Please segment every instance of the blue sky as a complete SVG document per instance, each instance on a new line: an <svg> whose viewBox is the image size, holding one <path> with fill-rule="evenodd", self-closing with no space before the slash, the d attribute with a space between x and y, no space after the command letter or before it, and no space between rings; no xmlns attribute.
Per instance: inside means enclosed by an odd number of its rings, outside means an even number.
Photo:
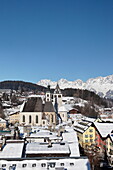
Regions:
<svg viewBox="0 0 113 170"><path fill-rule="evenodd" d="M89 78L101 76L105 76L113 74L113 0L42 0L1 0L0 3L0 81L7 80L19 80L28 81L36 83L41 79L59 80L60 78L64 78L70 80L83 79L81 80L85 81Z"/></svg>

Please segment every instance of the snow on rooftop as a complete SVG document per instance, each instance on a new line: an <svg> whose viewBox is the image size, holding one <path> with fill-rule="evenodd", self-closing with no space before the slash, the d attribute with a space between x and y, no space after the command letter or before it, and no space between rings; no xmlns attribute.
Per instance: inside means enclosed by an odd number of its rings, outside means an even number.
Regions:
<svg viewBox="0 0 113 170"><path fill-rule="evenodd" d="M20 110L22 106L23 105L19 105L16 107L10 108L8 109L4 109L4 112L9 115L19 112L20 112Z"/></svg>
<svg viewBox="0 0 113 170"><path fill-rule="evenodd" d="M113 129L113 123L100 123L94 122L94 124L98 130L102 137L107 137L108 133L109 135Z"/></svg>
<svg viewBox="0 0 113 170"><path fill-rule="evenodd" d="M0 123L6 123L6 120L5 120L1 118L0 119Z"/></svg>
<svg viewBox="0 0 113 170"><path fill-rule="evenodd" d="M37 132L38 133L31 133L30 137L34 137L39 138L49 137L56 136L56 133L51 132L53 133L51 133L47 131L48 132L44 131L39 132L41 131Z"/></svg>
<svg viewBox="0 0 113 170"><path fill-rule="evenodd" d="M64 105L62 106L57 110L60 112L67 112L68 111Z"/></svg>
<svg viewBox="0 0 113 170"><path fill-rule="evenodd" d="M26 149L26 154L43 154L56 153L54 154L59 153L63 153L61 154L66 153L70 154L68 153L70 153L69 146L67 144L63 145L58 144L60 143L56 144L58 143L52 144L52 147L48 147L48 144L40 145L42 144L34 143L28 143Z"/></svg>
<svg viewBox="0 0 113 170"><path fill-rule="evenodd" d="M21 158L22 156L22 154L24 143L8 143L0 153L0 158Z"/></svg>
<svg viewBox="0 0 113 170"><path fill-rule="evenodd" d="M78 142L73 142L75 143L70 143L69 145L71 152L70 157L80 157L79 145Z"/></svg>
<svg viewBox="0 0 113 170"><path fill-rule="evenodd" d="M65 132L62 134L63 138L63 142L64 141L69 144L69 147L71 151L70 157L80 157L79 146L78 140L77 136L76 131L72 130L74 129L70 127L65 128L67 129L67 132Z"/></svg>
<svg viewBox="0 0 113 170"><path fill-rule="evenodd" d="M95 122L97 120L94 118L85 117L81 119L87 121L91 122Z"/></svg>
<svg viewBox="0 0 113 170"><path fill-rule="evenodd" d="M67 111L68 111L74 108L75 107L71 104L65 104L65 107Z"/></svg>

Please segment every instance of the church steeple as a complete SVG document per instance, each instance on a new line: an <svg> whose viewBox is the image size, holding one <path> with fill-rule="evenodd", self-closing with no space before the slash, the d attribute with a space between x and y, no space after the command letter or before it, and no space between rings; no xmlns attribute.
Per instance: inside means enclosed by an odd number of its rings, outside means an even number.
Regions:
<svg viewBox="0 0 113 170"><path fill-rule="evenodd" d="M57 85L55 89L54 94L61 94L61 91L59 86L57 82Z"/></svg>
<svg viewBox="0 0 113 170"><path fill-rule="evenodd" d="M51 94L50 90L50 86L49 84L46 92L46 102L49 101L51 101Z"/></svg>
<svg viewBox="0 0 113 170"><path fill-rule="evenodd" d="M54 105L57 100L58 109L62 104L62 94L59 86L57 82L57 84L53 95L53 96Z"/></svg>

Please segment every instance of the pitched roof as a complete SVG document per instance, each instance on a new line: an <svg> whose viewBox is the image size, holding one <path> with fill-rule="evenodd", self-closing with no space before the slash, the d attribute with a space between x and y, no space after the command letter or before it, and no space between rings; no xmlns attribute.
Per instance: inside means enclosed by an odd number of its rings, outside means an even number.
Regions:
<svg viewBox="0 0 113 170"><path fill-rule="evenodd" d="M94 122L94 124L97 129L102 137L107 137L108 133L109 135L113 129L113 123L100 123Z"/></svg>
<svg viewBox="0 0 113 170"><path fill-rule="evenodd" d="M53 105L51 101L47 101L44 106L44 112L55 112L55 110Z"/></svg>
<svg viewBox="0 0 113 170"><path fill-rule="evenodd" d="M25 104L23 108L23 112L42 112L42 99L39 97L32 97L34 98L29 98L28 100Z"/></svg>

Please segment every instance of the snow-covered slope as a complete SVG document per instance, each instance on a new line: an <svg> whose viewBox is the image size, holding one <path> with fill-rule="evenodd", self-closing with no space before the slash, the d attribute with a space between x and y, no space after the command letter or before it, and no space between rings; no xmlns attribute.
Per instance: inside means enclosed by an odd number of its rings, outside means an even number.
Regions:
<svg viewBox="0 0 113 170"><path fill-rule="evenodd" d="M92 78L90 79L85 82L81 81L83 80L69 81L65 79L61 79L57 82L45 79L46 80L42 80L37 83L39 85L41 85L47 87L49 85L52 87L50 88L55 88L56 84L58 83L61 89L70 88L86 89L90 91L94 91L95 93L100 95L102 97L112 98L113 100L113 75L111 75L106 77L102 77Z"/></svg>

